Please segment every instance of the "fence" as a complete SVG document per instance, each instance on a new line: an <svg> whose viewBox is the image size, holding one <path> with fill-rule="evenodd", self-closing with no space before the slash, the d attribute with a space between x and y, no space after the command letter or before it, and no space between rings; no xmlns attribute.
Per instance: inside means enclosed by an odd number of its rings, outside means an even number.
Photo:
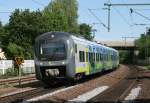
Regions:
<svg viewBox="0 0 150 103"><path fill-rule="evenodd" d="M0 60L0 74L5 74L6 70L9 68L14 68L14 61L12 60ZM24 60L24 62L22 66L21 67L23 68L23 72L26 73L35 73L34 64L34 60Z"/></svg>
<svg viewBox="0 0 150 103"><path fill-rule="evenodd" d="M137 64L142 65L150 65L150 58L147 60L137 60Z"/></svg>

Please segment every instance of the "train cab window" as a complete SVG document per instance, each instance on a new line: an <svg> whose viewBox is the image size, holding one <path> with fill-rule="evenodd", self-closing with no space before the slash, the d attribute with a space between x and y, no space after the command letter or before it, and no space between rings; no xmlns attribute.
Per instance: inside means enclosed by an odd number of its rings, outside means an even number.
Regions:
<svg viewBox="0 0 150 103"><path fill-rule="evenodd" d="M86 62L88 62L89 56L87 51L86 54Z"/></svg>
<svg viewBox="0 0 150 103"><path fill-rule="evenodd" d="M60 42L49 42L51 43L44 44L40 44L40 48L38 49L40 49L39 53L40 51L39 59L43 60L46 61L44 60L54 61L65 60L67 57L66 47L64 43Z"/></svg>
<svg viewBox="0 0 150 103"><path fill-rule="evenodd" d="M80 62L85 62L85 55L84 51L79 51L79 56Z"/></svg>

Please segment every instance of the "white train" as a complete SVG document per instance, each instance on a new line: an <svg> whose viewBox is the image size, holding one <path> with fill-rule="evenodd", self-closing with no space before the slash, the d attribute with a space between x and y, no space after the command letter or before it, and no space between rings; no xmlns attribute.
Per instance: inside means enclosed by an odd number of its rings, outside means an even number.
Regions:
<svg viewBox="0 0 150 103"><path fill-rule="evenodd" d="M107 47L103 45L92 42L82 38L79 38L68 33L60 32L49 32L41 35L36 38L35 43L35 63L36 75L37 79L38 79L46 83L48 82L46 81L51 81L67 79L80 79L84 76L89 75L100 72L104 70L107 70L117 68L119 64L119 56L118 51L112 48Z"/></svg>

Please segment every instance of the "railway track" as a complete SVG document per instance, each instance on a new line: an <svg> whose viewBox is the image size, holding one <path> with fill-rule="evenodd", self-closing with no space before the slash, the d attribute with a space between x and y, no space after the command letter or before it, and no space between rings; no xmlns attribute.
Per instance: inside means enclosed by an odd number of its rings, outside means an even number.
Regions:
<svg viewBox="0 0 150 103"><path fill-rule="evenodd" d="M31 76L27 77L22 77L19 81L19 78L11 79L0 80L0 85L14 84L21 82L24 83L25 82L32 81L36 80L35 76Z"/></svg>
<svg viewBox="0 0 150 103"><path fill-rule="evenodd" d="M140 80L141 69L140 69L135 66L129 66L130 70L130 72L124 79L119 82L115 84L106 91L100 94L88 101L88 102L92 102L107 103L131 103L132 100L125 100L129 95L131 91L133 88L137 88L141 81Z"/></svg>
<svg viewBox="0 0 150 103"><path fill-rule="evenodd" d="M140 75L139 75L141 71L134 66L129 66L130 70L130 72L124 79L120 79L120 81L113 85L105 91L97 96L89 100L88 102L92 102L107 103L124 103L124 99L126 98L131 90L132 89L136 87L140 82ZM52 88L46 89L41 87L32 89L32 90L27 91L23 91L19 93L14 94L1 97L0 98L0 103L17 103L21 102L25 100L30 100L30 99L44 95L48 93L48 94L60 89L67 88L65 87L70 87L63 84L63 85L55 87L56 88ZM106 76L109 78L110 78L110 75ZM109 79L105 78L103 79L107 80ZM125 100L125 103L129 103L130 102L126 102ZM117 79L119 78L114 78ZM25 103L27 102L22 102ZM76 92L75 90L74 92Z"/></svg>
<svg viewBox="0 0 150 103"><path fill-rule="evenodd" d="M0 97L0 103L20 103L24 101L25 100L30 99L34 97L43 95L54 91L62 88L65 88L65 86L61 86L59 87L48 89L46 89L41 87L28 90L24 91L21 91L17 93L9 95L7 95Z"/></svg>
<svg viewBox="0 0 150 103"><path fill-rule="evenodd" d="M128 79L133 79L131 84L129 84L128 88L115 100L115 103L121 103L126 100L124 100L132 89L132 88L135 88L140 83L139 77L140 77L140 69L135 66L132 67L133 69L135 69L135 73L132 73L133 75L131 76L131 73L130 76L128 77ZM127 103L128 103L128 100ZM136 69L135 68L136 68ZM130 76L131 76L131 77ZM131 102L131 101L130 101Z"/></svg>

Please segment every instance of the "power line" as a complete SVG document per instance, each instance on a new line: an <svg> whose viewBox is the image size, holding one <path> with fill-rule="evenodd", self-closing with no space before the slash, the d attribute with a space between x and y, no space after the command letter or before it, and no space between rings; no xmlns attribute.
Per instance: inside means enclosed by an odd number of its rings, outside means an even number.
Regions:
<svg viewBox="0 0 150 103"><path fill-rule="evenodd" d="M45 5L38 1L34 0L32 0L33 2L43 7L44 6L45 8Z"/></svg>
<svg viewBox="0 0 150 103"><path fill-rule="evenodd" d="M107 3L103 3L105 4L103 5L108 7L108 25L110 21L110 10L111 6L150 6L150 4L149 3L145 4L115 4ZM109 24L108 27L108 31L110 27L110 26ZM145 17L142 15L141 15L141 16Z"/></svg>
<svg viewBox="0 0 150 103"><path fill-rule="evenodd" d="M133 10L144 11L150 11L150 9L135 9Z"/></svg>
<svg viewBox="0 0 150 103"><path fill-rule="evenodd" d="M130 7L130 12L133 13L133 12L138 15L148 20L150 20L150 18L147 17L136 11L131 8Z"/></svg>
<svg viewBox="0 0 150 103"><path fill-rule="evenodd" d="M13 12L7 11L0 11L0 13L11 13Z"/></svg>
<svg viewBox="0 0 150 103"><path fill-rule="evenodd" d="M106 28L108 29L108 28L97 16L93 13L91 9L88 9L89 11L100 23L101 24Z"/></svg>
<svg viewBox="0 0 150 103"><path fill-rule="evenodd" d="M126 21L126 19L117 8L113 8L118 14L127 25L129 25L129 27L128 27L132 35L133 33L133 29L130 27L132 27L130 23L129 23L127 19Z"/></svg>
<svg viewBox="0 0 150 103"><path fill-rule="evenodd" d="M109 3L108 5L108 3L104 3L104 6L150 6L150 4L146 3L148 4L113 4Z"/></svg>
<svg viewBox="0 0 150 103"><path fill-rule="evenodd" d="M114 8L114 9L124 21L124 22L130 26L132 25L126 20L126 19L120 12L118 9Z"/></svg>

